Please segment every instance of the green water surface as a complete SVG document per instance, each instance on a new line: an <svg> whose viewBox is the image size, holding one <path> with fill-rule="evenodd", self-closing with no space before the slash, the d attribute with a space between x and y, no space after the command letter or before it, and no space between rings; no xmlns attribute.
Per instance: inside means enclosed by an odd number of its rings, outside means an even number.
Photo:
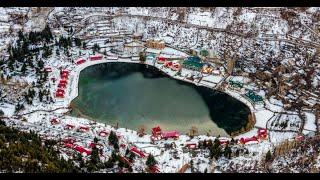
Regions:
<svg viewBox="0 0 320 180"><path fill-rule="evenodd" d="M150 129L156 125L160 125L164 130L178 130L185 134L192 126L196 126L201 134L209 132L213 135L218 135L227 136L227 132L240 128L246 124L249 109L241 103L225 94L219 93L207 88L197 86L170 78L160 73L156 68L138 64L120 63L110 63L106 64L92 66L85 69L81 72L79 82L79 96L71 102L75 107L72 112L72 115L76 116L80 113L98 121L113 125L117 123L122 127L136 130L143 124L146 128L148 133L150 133Z"/></svg>

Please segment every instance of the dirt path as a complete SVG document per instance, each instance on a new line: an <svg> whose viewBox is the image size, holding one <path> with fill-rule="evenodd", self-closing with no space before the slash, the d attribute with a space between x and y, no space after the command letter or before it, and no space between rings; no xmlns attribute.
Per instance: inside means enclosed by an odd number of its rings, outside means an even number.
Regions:
<svg viewBox="0 0 320 180"><path fill-rule="evenodd" d="M30 114L37 112L53 112L60 109L68 109L65 107L58 107L60 108L56 108L51 110L46 110L40 109L29 112L22 114L18 114L13 116L19 117Z"/></svg>

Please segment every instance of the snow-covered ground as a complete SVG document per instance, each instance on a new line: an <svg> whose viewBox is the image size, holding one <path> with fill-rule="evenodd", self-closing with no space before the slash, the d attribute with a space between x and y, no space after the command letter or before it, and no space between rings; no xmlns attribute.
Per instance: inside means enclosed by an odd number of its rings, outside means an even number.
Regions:
<svg viewBox="0 0 320 180"><path fill-rule="evenodd" d="M315 43L320 43L313 32L316 26L309 14L318 12L320 8L308 8L306 12L297 12L298 19L288 20L282 19L283 14L276 10L267 10L251 8L227 8L219 7L206 10L199 8L189 8L185 17L181 16L171 8L132 8L77 8L71 11L67 8L54 8L48 16L48 22L57 27L54 32L67 36L67 32L59 23L63 22L71 25L78 30L78 25L83 26L74 35L92 39L87 41L88 48L97 43L107 52L102 60L90 61L88 57L94 53L90 50L74 47L70 47L71 61L63 54L57 57L55 46L52 56L44 61L46 67L51 67L52 71L49 75L49 79L53 78L60 79L60 68L68 70L70 74L64 98L56 98L57 82L50 81L46 83L53 98L53 103L41 103L37 100L18 113L27 121L16 120L15 111L16 105L0 102L0 110L4 112L4 117L11 117L8 121L23 130L33 129L46 137L63 138L70 136L77 137L77 144L88 147L87 142L98 136L104 146L103 152L107 157L111 155L112 149L105 138L99 137L99 133L103 130L114 131L121 137L120 141L128 147L136 147L147 154L153 154L158 162L158 166L161 172L176 172L184 165L193 160L195 163L194 167L201 172L210 171L212 162L208 157L208 150L198 149L194 151L185 151L185 145L190 142L195 143L209 139L213 140L217 138L202 135L191 138L186 135L181 135L178 140L164 140L151 144L150 134L139 137L136 131L120 128L116 129L107 124L97 123L85 118L78 118L65 115L72 100L78 96L78 86L79 74L84 69L95 64L116 62L139 63L139 57L121 57L123 53L118 54L109 52L115 47L121 46L122 42L108 43L104 42L115 36L136 31L142 34L142 40L159 37L165 40L168 46L162 50L146 49L147 52L154 52L164 57L172 59L176 63L189 55L187 51L191 49L210 49L220 61L218 67L226 67L225 60L225 50L230 51L231 55L240 55L244 59L243 72L270 71L257 68L256 64L260 64L264 68L266 59L284 59L281 63L287 65L291 63L288 59L298 59L292 68L295 73L304 77L306 70L296 69L303 66L305 54L292 56L292 52L280 52L280 44L273 40L264 42L265 39L294 37ZM214 162L218 168L214 172L225 171L229 168L252 170L252 168L258 165L266 152L287 139L294 140L300 133L307 134L317 131L315 112L309 109L301 114L296 110L285 110L284 101L275 96L266 99L268 89L264 85L271 82L252 81L251 77L238 75L229 77L217 69L215 74L206 74L182 68L180 73L155 62L155 59L147 59L145 64L153 66L173 78L214 89L220 87L226 93L242 102L249 107L255 118L254 128L249 131L234 137L235 139L255 137L259 128L268 128L268 139L242 145L238 144L234 147L247 149L249 154L235 157L230 160L224 157ZM27 32L31 30L35 23L30 20L22 24L13 23L14 13L26 14L29 8L0 8L0 33L1 39L0 44L1 52L16 39L15 35L7 36L9 31L16 33L23 28ZM244 95L245 89L251 89L263 97L263 104L252 104ZM32 74L24 76L14 75L11 82L25 82L29 84L35 83L38 79ZM223 83L228 82L230 79L244 83L244 88L238 91L223 87ZM296 88L292 88L284 99L291 103L295 101ZM314 90L319 86L317 65L314 69L312 85ZM116 13L121 14L108 20L103 19L90 23L90 17L110 16ZM139 168L143 167L146 159L140 157L135 164L135 172L139 172ZM86 133L76 132L80 126L87 126L91 129ZM79 66L72 62L81 57L88 60ZM312 95L307 101L316 104L319 100L317 95ZM50 120L57 118L62 122L58 125L51 125ZM175 143L176 148L166 149L165 144ZM301 22L302 27L291 27L290 23ZM63 129L68 124L74 125L76 129L70 130ZM311 48L311 50L305 50L310 56L314 54L315 50ZM79 20L74 19L68 22L73 15L80 16ZM69 18L55 22L60 17L65 17L67 13ZM7 74L1 71L6 76L14 74L12 72ZM305 79L298 82L305 85ZM192 172L189 167L186 172ZM291 79L290 73L286 78ZM94 37L97 33L100 37ZM83 24L89 22L87 26ZM273 58L269 54L274 54ZM232 49L236 50L236 54Z"/></svg>
<svg viewBox="0 0 320 180"><path fill-rule="evenodd" d="M1 109L4 113L4 116L7 117L12 117L10 116L14 115L15 109L15 105L10 104L6 103L0 103L0 111Z"/></svg>
<svg viewBox="0 0 320 180"><path fill-rule="evenodd" d="M265 128L268 120L273 117L274 113L269 110L263 110L259 111L255 113L256 117L257 121L256 119L256 125L254 126L258 127Z"/></svg>

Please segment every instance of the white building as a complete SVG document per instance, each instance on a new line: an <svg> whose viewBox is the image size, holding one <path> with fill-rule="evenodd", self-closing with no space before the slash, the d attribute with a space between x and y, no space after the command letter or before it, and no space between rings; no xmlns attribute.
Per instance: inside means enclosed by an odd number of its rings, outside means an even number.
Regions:
<svg viewBox="0 0 320 180"><path fill-rule="evenodd" d="M139 53L143 51L144 46L141 43L133 41L132 42L125 44L124 45L124 54L127 55L134 56L139 55Z"/></svg>

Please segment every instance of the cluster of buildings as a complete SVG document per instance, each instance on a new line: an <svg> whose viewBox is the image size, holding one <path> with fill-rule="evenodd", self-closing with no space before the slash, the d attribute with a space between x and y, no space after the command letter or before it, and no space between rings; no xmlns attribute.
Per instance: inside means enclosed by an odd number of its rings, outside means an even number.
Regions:
<svg viewBox="0 0 320 180"><path fill-rule="evenodd" d="M249 138L240 138L240 141L239 139L240 144L258 143L259 142L262 140L266 140L268 138L268 134L267 129L261 129L263 128L259 129L258 128L257 134Z"/></svg>
<svg viewBox="0 0 320 180"><path fill-rule="evenodd" d="M67 70L61 70L60 72L60 76L61 80L60 78L58 85L56 86L58 87L56 91L55 96L58 98L64 98L65 96L65 92L66 92L65 90L67 86L69 74L69 71Z"/></svg>

